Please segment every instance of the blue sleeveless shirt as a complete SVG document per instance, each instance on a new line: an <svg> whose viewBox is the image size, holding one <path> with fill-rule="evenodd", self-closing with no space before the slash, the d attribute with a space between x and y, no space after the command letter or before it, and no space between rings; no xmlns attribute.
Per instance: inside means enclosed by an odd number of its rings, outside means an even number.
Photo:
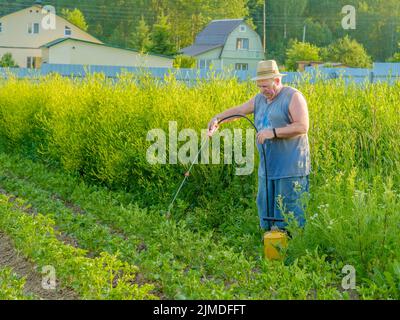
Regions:
<svg viewBox="0 0 400 320"><path fill-rule="evenodd" d="M310 151L308 137L306 134L287 139L278 139L266 140L264 144L266 149L267 163L267 175L269 180L274 180L293 177L300 177L309 175L311 170ZM258 94L255 99L255 107L254 114L256 127L260 131L264 129L280 128L285 127L292 123L289 113L289 107L294 93L299 91L291 87L285 86L275 99L269 103L263 94ZM260 155L260 161L258 175L265 177L265 172L264 157L262 149L262 145L257 143L257 147Z"/></svg>

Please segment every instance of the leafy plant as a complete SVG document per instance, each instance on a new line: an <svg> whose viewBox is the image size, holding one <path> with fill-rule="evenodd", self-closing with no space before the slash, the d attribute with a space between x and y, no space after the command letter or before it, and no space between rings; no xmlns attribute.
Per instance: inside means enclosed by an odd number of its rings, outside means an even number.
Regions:
<svg viewBox="0 0 400 320"><path fill-rule="evenodd" d="M320 61L320 49L314 45L307 43L299 42L296 40L292 42L292 43L286 53L286 60L285 64L287 68L287 70L292 71L297 71L297 62L302 61Z"/></svg>

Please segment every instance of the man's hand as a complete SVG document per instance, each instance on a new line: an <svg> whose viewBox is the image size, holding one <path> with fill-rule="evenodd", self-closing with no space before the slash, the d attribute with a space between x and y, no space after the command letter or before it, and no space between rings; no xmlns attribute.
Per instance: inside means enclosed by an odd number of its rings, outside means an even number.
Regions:
<svg viewBox="0 0 400 320"><path fill-rule="evenodd" d="M257 135L257 142L260 144L265 144L263 143L267 140L270 140L274 138L274 134L272 130L268 129L267 129L260 131Z"/></svg>
<svg viewBox="0 0 400 320"><path fill-rule="evenodd" d="M217 117L212 118L208 125L208 135L211 137L219 127L219 123L218 123L219 121Z"/></svg>

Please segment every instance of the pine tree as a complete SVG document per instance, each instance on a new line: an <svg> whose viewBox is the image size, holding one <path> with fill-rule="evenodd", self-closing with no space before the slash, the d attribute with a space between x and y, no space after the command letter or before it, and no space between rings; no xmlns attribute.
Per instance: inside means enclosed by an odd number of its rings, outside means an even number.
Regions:
<svg viewBox="0 0 400 320"><path fill-rule="evenodd" d="M136 28L136 32L132 33L130 42L129 43L132 47L138 50L142 53L146 53L149 49L150 48L152 48L152 43L150 37L150 29L145 20L143 16L142 16L141 20L140 20L138 25Z"/></svg>
<svg viewBox="0 0 400 320"><path fill-rule="evenodd" d="M177 53L175 45L172 39L171 30L171 26L168 21L168 17L162 13L158 18L157 23L153 27L150 37L152 43L149 49L153 53L168 55L173 55Z"/></svg>

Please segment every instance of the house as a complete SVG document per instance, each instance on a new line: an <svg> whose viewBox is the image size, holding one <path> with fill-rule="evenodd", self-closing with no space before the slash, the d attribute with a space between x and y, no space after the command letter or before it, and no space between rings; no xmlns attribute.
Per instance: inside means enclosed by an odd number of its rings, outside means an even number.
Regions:
<svg viewBox="0 0 400 320"><path fill-rule="evenodd" d="M227 19L225 20L214 20L201 32L197 36L194 44L181 50L182 54L194 57L197 61L198 68L202 69L206 69L212 66L217 69L222 69L226 67L232 68L236 70L255 70L259 61L264 60L264 52L262 43L258 34L242 19Z"/></svg>
<svg viewBox="0 0 400 320"><path fill-rule="evenodd" d="M72 38L61 38L50 42L41 46L43 63L58 64L69 64L119 66L134 67L138 66L149 67L172 68L173 58L161 55L147 54L143 55L134 50L121 48L101 43Z"/></svg>
<svg viewBox="0 0 400 320"><path fill-rule="evenodd" d="M22 68L40 68L42 63L97 65L139 67L172 67L173 58L153 54L141 55L138 51L114 47L106 44L59 16L54 16L55 28L48 28L46 24L49 16L46 6L41 5L41 1L36 1L33 5L29 7L4 16L0 18L0 57L7 53L11 53L15 62Z"/></svg>
<svg viewBox="0 0 400 320"><path fill-rule="evenodd" d="M60 38L72 37L83 40L101 44L102 42L74 25L63 18L55 15L55 28L44 28L42 22L48 17L49 13L37 0L36 3L29 7L12 13L5 16L0 17L0 57L7 53L11 53L14 60L20 67L31 68L39 68L42 62L42 51L41 46L45 44Z"/></svg>

